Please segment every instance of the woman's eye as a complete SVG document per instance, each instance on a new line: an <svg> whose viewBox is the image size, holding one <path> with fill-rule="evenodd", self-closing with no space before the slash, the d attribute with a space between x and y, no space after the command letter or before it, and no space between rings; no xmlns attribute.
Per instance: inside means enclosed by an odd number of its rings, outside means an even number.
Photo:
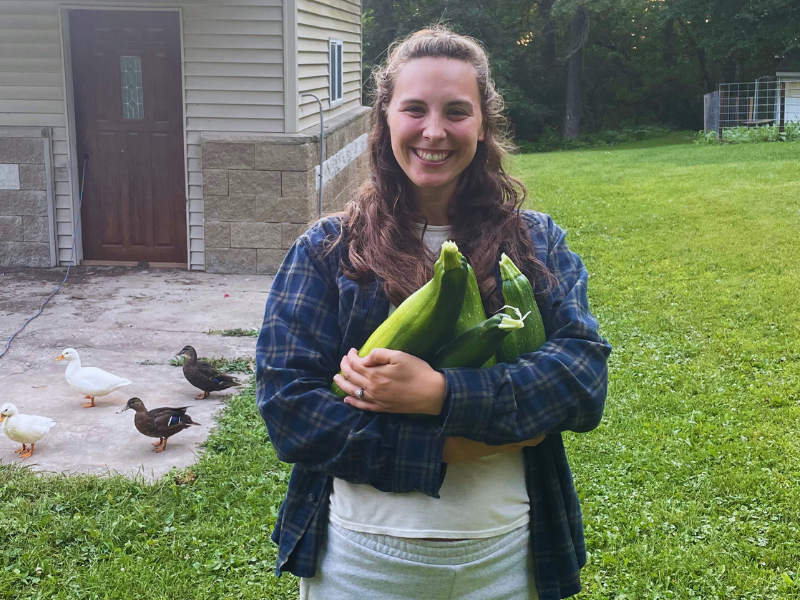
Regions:
<svg viewBox="0 0 800 600"><path fill-rule="evenodd" d="M456 117L461 118L468 116L467 112L463 110L459 109L453 109L448 112L448 115L452 117Z"/></svg>
<svg viewBox="0 0 800 600"><path fill-rule="evenodd" d="M413 114L421 114L424 112L422 108L422 107L417 106L413 106L406 109L406 112Z"/></svg>

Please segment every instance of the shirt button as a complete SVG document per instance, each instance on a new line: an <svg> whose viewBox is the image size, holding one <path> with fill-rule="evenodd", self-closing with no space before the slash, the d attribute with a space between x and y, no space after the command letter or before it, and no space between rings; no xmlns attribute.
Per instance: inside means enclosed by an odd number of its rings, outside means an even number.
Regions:
<svg viewBox="0 0 800 600"><path fill-rule="evenodd" d="M308 495L308 499L311 503L312 502L316 501L316 495L313 493L312 493Z"/></svg>

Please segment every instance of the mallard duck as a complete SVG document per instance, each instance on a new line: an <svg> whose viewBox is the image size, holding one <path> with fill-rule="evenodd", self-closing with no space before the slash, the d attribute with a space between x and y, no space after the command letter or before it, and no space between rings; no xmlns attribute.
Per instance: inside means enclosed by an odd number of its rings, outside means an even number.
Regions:
<svg viewBox="0 0 800 600"><path fill-rule="evenodd" d="M67 360L68 364L65 374L67 382L75 389L84 395L91 403L84 403L84 408L95 407L95 397L104 396L120 388L132 384L130 380L115 375L95 367L82 367L78 352L72 348L66 348L56 360Z"/></svg>
<svg viewBox="0 0 800 600"><path fill-rule="evenodd" d="M47 434L56 423L53 419L41 416L19 414L18 410L14 404L6 403L0 407L0 421L3 425L3 431L8 438L22 444L22 448L15 451L23 458L29 458L33 453L35 443ZM30 443L30 449L25 448Z"/></svg>
<svg viewBox="0 0 800 600"><path fill-rule="evenodd" d="M186 346L177 354L187 356L187 359L183 366L183 372L186 379L194 386L204 392L196 398L203 399L208 397L210 392L224 390L241 384L236 378L221 372L211 365L205 362L197 360L197 354L195 350L192 346Z"/></svg>
<svg viewBox="0 0 800 600"><path fill-rule="evenodd" d="M155 452L160 453L165 449L169 437L193 425L201 425L192 420L185 412L188 407L165 407L147 410L141 399L134 397L129 399L125 407L118 414L132 408L135 412L134 424L137 430L144 435L151 437L158 437L159 441L153 443Z"/></svg>

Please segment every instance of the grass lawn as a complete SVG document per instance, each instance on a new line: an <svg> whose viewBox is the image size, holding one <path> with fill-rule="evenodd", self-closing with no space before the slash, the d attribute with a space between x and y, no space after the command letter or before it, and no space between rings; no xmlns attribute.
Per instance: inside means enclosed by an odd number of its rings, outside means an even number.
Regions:
<svg viewBox="0 0 800 600"><path fill-rule="evenodd" d="M590 556L580 599L800 599L800 322L799 283L800 231L800 143L729 146L666 145L650 140L628 146L520 156L513 165L532 191L531 206L549 213L569 232L568 241L589 267L591 304L613 349L606 417L593 433L566 436L578 490L582 498ZM38 476L9 465L0 466L0 598L296 599L296 579L273 577L275 550L269 538L288 477L288 468L277 462L255 408L252 387L228 403L196 467L152 484L117 478Z"/></svg>
<svg viewBox="0 0 800 600"><path fill-rule="evenodd" d="M582 256L590 273L590 301L603 333L613 345L606 415L600 427L589 435L567 434L568 451L583 506L590 557L580 599L733 598L774 599L800 598L800 256L800 143L729 146L674 145L525 155L516 159L515 170L531 188L531 206L548 213L567 230L570 246Z"/></svg>

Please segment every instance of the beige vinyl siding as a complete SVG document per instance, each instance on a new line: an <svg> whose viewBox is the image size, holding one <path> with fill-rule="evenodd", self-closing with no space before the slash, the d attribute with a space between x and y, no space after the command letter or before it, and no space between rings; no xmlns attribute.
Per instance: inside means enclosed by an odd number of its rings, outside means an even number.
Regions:
<svg viewBox="0 0 800 600"><path fill-rule="evenodd" d="M204 132L227 133L284 132L283 13L282 0L186 0L180 1L154 0L143 3L132 0L83 0L67 3L72 6L146 9L179 8L182 12L184 66L187 181L189 232L189 267L195 269L204 269L202 167L200 151L200 134ZM69 259L73 224L72 206L73 202L62 61L59 4L56 0L0 0L0 125L20 125L52 128L56 234L59 260L63 265Z"/></svg>
<svg viewBox="0 0 800 600"><path fill-rule="evenodd" d="M326 119L333 117L359 106L361 102L361 3L344 0L297 0L298 42L298 87L299 95L310 92L315 94L322 100ZM343 102L332 108L329 104L328 39L343 40ZM318 106L314 99L300 99L299 131L319 124Z"/></svg>

